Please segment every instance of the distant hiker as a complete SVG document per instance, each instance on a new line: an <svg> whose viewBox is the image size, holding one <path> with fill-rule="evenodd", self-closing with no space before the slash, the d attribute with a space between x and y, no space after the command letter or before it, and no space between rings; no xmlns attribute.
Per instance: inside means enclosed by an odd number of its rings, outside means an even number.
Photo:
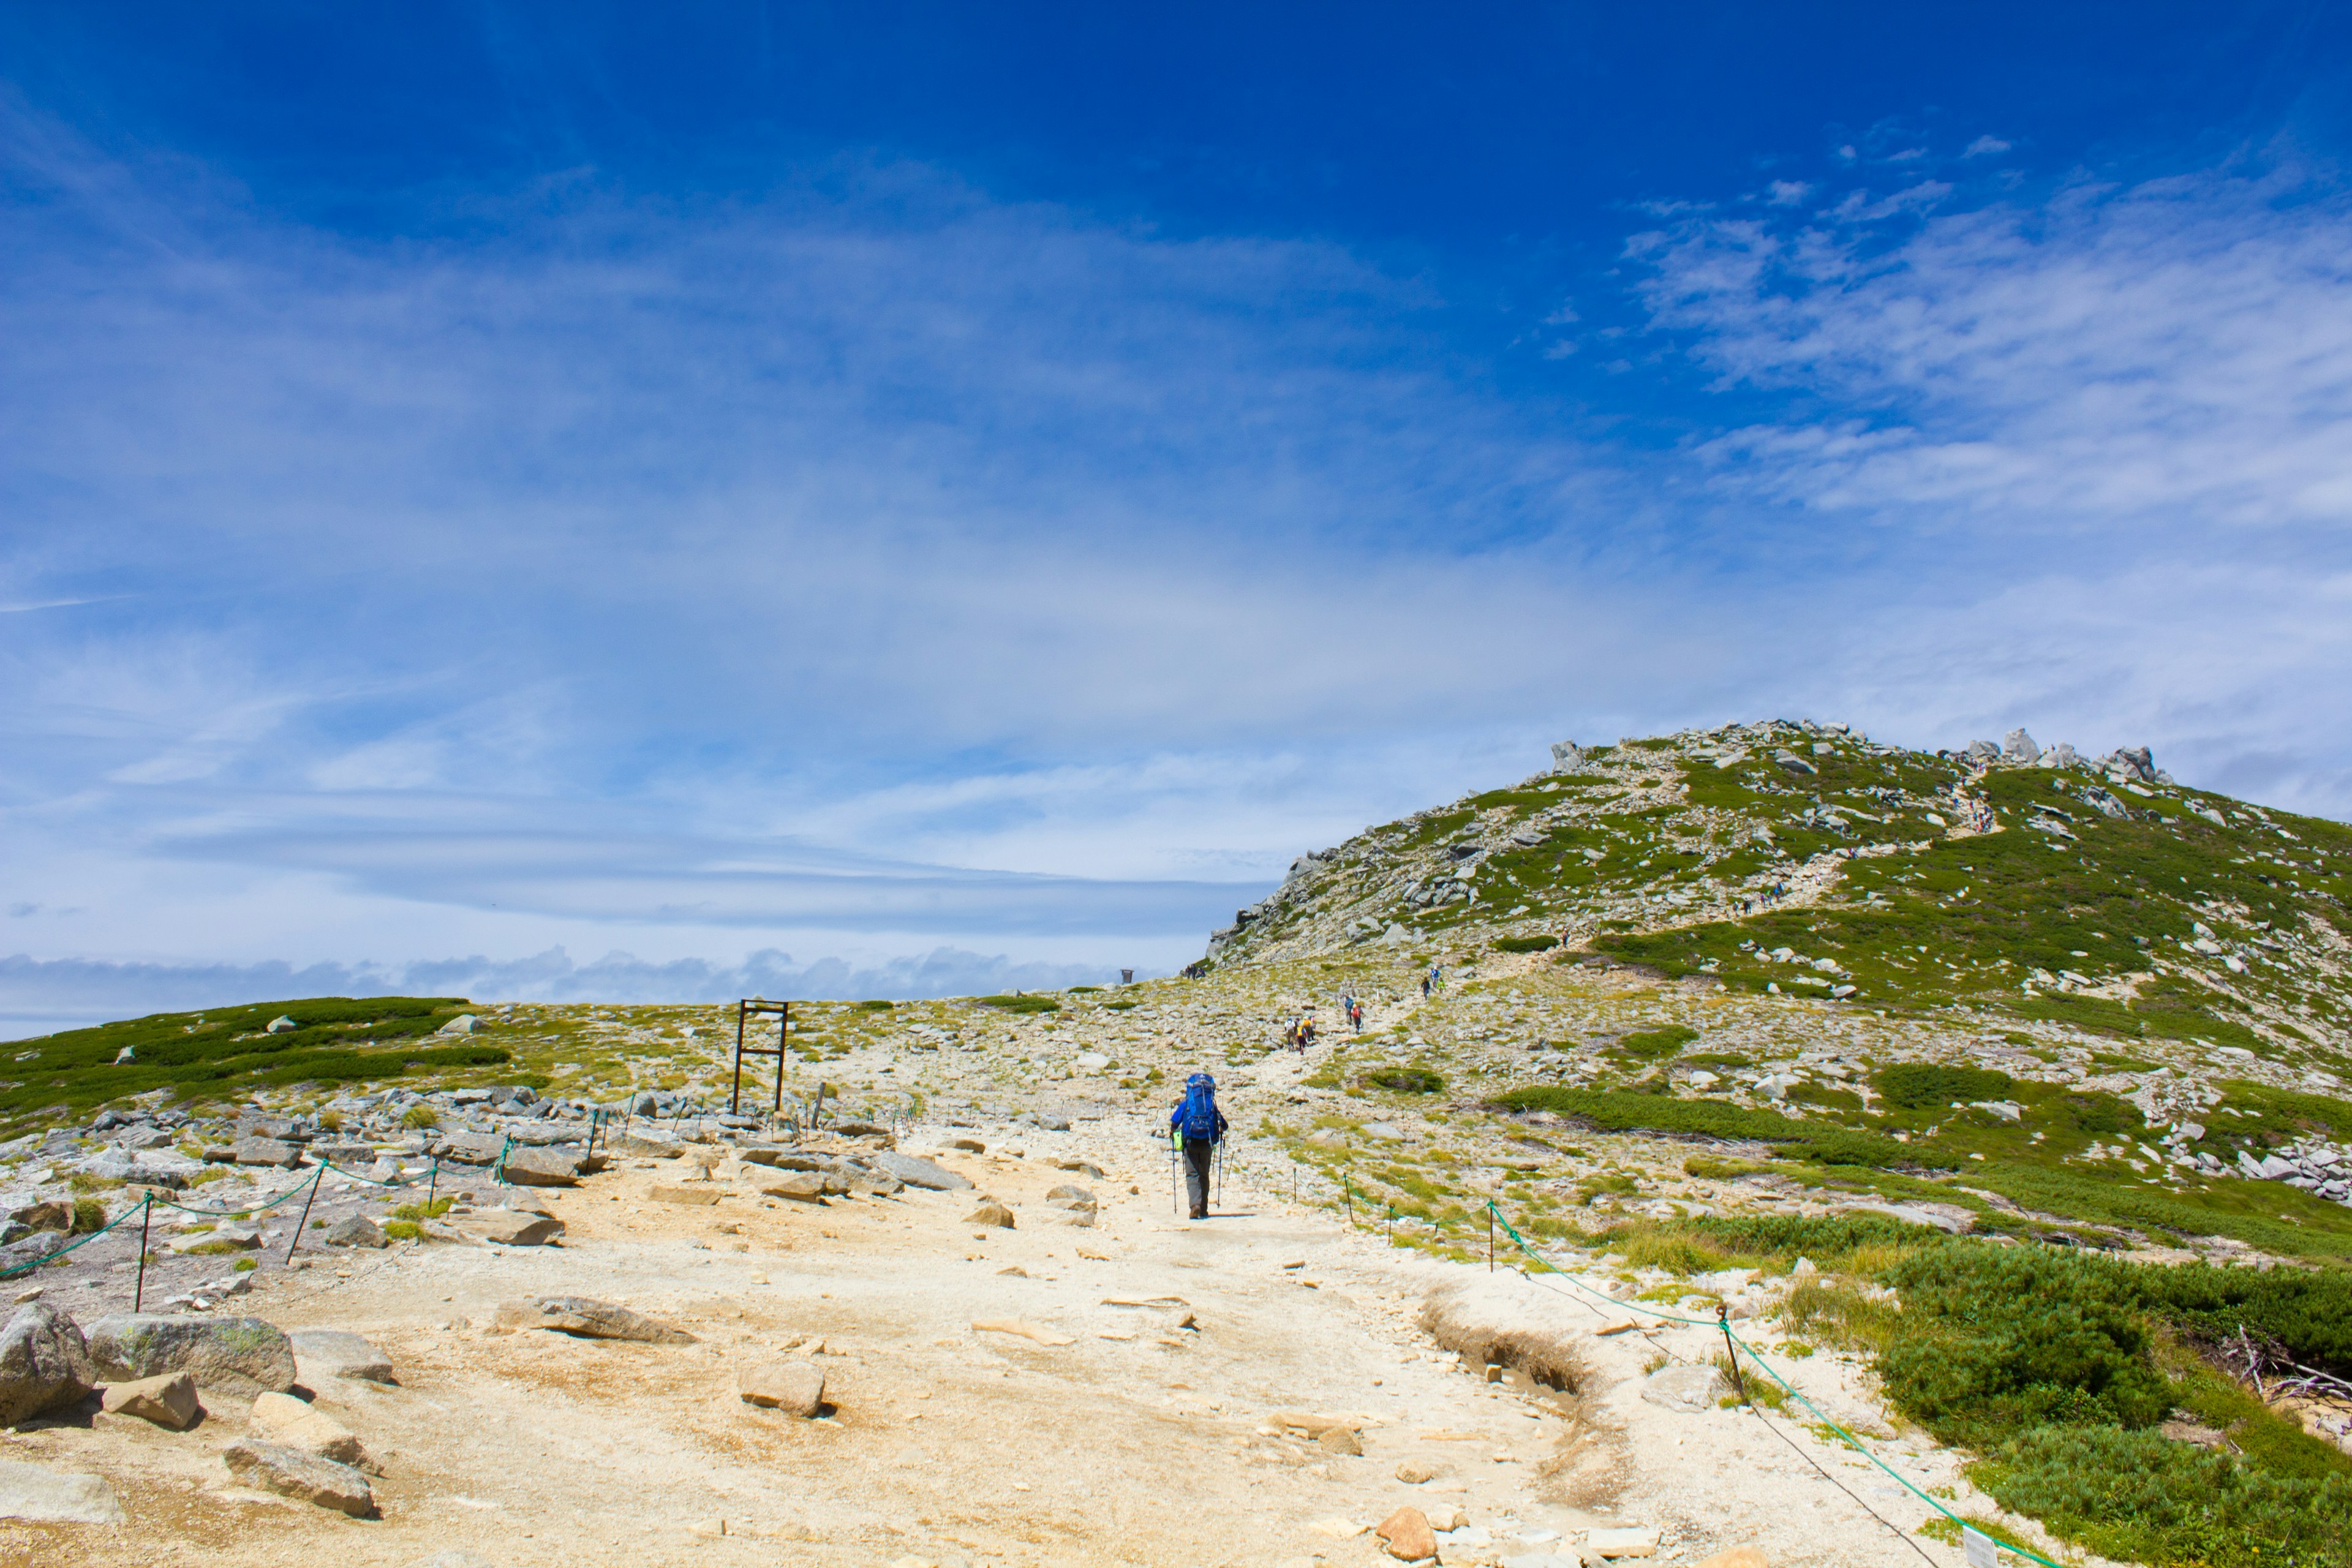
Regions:
<svg viewBox="0 0 2352 1568"><path fill-rule="evenodd" d="M1425 1000L1430 994L1432 983L1430 977L1425 974L1421 978L1420 984L1421 994Z"/></svg>
<svg viewBox="0 0 2352 1568"><path fill-rule="evenodd" d="M1207 1218L1212 1164L1216 1148L1227 1131L1228 1123L1215 1104L1213 1078L1205 1072L1196 1072L1188 1079L1184 1093L1170 1117L1171 1137L1182 1164L1192 1219Z"/></svg>
<svg viewBox="0 0 2352 1568"><path fill-rule="evenodd" d="M1364 1011L1361 1001L1351 1001L1351 1008L1350 1022L1355 1032L1360 1033L1363 1027Z"/></svg>

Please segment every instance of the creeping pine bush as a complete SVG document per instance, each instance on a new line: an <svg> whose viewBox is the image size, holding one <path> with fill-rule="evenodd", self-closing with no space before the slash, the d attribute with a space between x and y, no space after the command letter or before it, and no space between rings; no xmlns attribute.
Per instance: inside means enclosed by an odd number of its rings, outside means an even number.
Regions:
<svg viewBox="0 0 2352 1568"><path fill-rule="evenodd" d="M1891 1104L1906 1109L1939 1109L1955 1101L1964 1103L1994 1100L2005 1096L2012 1081L2007 1074L1993 1070L1907 1063L1885 1068L1874 1079L1881 1095Z"/></svg>
<svg viewBox="0 0 2352 1568"><path fill-rule="evenodd" d="M2017 1435L1991 1459L1974 1468L1970 1478L2005 1508L2040 1519L2056 1533L2109 1558L2186 1568L2344 1568L2352 1563L2352 1477L2338 1474L2317 1479L2282 1476L2193 1445L2171 1442L2155 1431L2098 1426L2043 1426Z"/></svg>
<svg viewBox="0 0 2352 1568"><path fill-rule="evenodd" d="M1888 1273L1903 1301L1903 1330L1884 1352L1880 1365L1889 1394L1906 1415L1945 1442L1988 1451L2025 1427L2047 1425L2143 1427L2163 1419L2172 1402L2168 1384L2147 1359L2148 1331L2108 1272L2035 1250L1939 1247L1901 1258Z"/></svg>

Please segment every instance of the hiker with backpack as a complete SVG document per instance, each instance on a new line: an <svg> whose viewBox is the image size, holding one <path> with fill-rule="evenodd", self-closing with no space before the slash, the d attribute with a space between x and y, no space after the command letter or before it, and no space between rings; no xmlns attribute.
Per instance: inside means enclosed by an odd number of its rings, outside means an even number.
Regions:
<svg viewBox="0 0 2352 1568"><path fill-rule="evenodd" d="M1224 1136L1229 1123L1216 1106L1214 1079L1207 1072L1195 1072L1189 1077L1183 1096L1170 1117L1171 1142L1182 1167L1190 1209L1189 1217L1197 1220L1207 1217L1211 1188L1211 1173L1215 1152Z"/></svg>

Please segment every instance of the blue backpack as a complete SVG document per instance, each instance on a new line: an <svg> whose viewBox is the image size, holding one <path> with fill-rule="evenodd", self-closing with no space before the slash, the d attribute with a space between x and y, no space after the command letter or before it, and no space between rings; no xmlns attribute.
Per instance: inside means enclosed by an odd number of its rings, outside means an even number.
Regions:
<svg viewBox="0 0 2352 1568"><path fill-rule="evenodd" d="M1213 1078L1205 1073L1194 1073L1188 1079L1184 1098L1179 1109L1179 1127L1187 1141L1214 1142L1218 1135L1220 1119L1215 1103Z"/></svg>

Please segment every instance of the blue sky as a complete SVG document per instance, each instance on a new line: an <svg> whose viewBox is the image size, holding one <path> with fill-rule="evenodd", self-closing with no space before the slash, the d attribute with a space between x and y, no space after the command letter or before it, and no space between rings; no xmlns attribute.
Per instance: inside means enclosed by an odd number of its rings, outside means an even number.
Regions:
<svg viewBox="0 0 2352 1568"><path fill-rule="evenodd" d="M1926 746L2027 727L2084 750L2145 742L2180 777L2301 810L2351 815L2352 521L2352 27L2342 6L1805 7L1487 7L1467 20L1419 8L464 5L351 16L304 6L12 6L0 31L0 1032L247 995L427 986L490 997L952 991L1173 968L1305 848L1540 763L1546 743L1759 717L1818 716Z"/></svg>

